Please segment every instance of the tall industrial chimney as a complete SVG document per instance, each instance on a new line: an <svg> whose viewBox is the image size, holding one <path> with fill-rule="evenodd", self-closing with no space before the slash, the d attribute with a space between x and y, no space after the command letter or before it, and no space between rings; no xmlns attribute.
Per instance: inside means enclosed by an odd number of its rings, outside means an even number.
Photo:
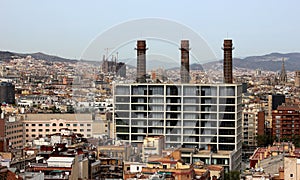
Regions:
<svg viewBox="0 0 300 180"><path fill-rule="evenodd" d="M144 40L138 40L137 43L137 48L134 49L137 50L137 82L140 83L145 83L146 81L146 50L149 48L146 48L146 41Z"/></svg>
<svg viewBox="0 0 300 180"><path fill-rule="evenodd" d="M227 39L225 40L224 41L223 48L222 48L224 51L224 56L223 67L224 79L224 83L233 83L232 66L232 50L235 48L232 45L232 40Z"/></svg>
<svg viewBox="0 0 300 180"><path fill-rule="evenodd" d="M181 77L181 83L189 83L190 81L190 77L189 70L190 72L189 63L189 40L181 40L181 49L180 47L181 53L181 69L180 73Z"/></svg>

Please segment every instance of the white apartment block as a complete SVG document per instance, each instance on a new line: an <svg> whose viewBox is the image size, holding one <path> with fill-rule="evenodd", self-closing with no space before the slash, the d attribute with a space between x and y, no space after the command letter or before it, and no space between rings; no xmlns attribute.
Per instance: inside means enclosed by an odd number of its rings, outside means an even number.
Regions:
<svg viewBox="0 0 300 180"><path fill-rule="evenodd" d="M114 84L114 116L115 132L114 134L116 139L133 144L138 143L143 143L144 137L161 135L165 136L165 142L166 148L179 147L205 149L211 149L212 152L223 151L234 151L232 162L241 161L242 133L242 86L235 84L145 84L136 83L132 84Z"/></svg>

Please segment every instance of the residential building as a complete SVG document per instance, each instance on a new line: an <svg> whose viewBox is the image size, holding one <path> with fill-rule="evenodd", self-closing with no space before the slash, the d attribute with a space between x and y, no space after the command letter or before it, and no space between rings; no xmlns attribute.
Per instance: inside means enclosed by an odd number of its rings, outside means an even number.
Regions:
<svg viewBox="0 0 300 180"><path fill-rule="evenodd" d="M165 136L166 144L166 148L177 147L196 148L210 150L214 152L223 151L228 151L232 152L230 157L236 157L230 161L237 162L230 168L238 169L241 158L242 136L242 109L241 98L242 90L241 85L233 84L152 84L135 83L137 84L115 84L114 91L114 100L115 104L113 118L114 116L115 131L114 138L132 144L143 143L145 136L157 135L161 135ZM207 156L211 155L208 152Z"/></svg>
<svg viewBox="0 0 300 180"><path fill-rule="evenodd" d="M243 109L242 122L243 120L243 142L245 145L252 146L256 146L257 144L257 136L260 135L264 135L265 121L265 115L264 111L261 111L261 108L259 104L255 104L253 103L251 104L245 105L245 107Z"/></svg>
<svg viewBox="0 0 300 180"><path fill-rule="evenodd" d="M181 161L181 158L180 151L174 151L174 152L167 156L160 158L149 159L145 167L142 168L142 173L148 175L149 175L150 180L152 176L165 176L166 179L171 178L169 179L186 180L190 180L194 179L194 170L193 166L189 164L185 164L185 163Z"/></svg>
<svg viewBox="0 0 300 180"><path fill-rule="evenodd" d="M289 105L283 104L285 105L278 106L277 110L272 111L272 132L273 136L280 140L291 141L297 136L300 136L300 109L298 104Z"/></svg>
<svg viewBox="0 0 300 180"><path fill-rule="evenodd" d="M132 151L131 145L118 145L120 146L114 145L107 145L103 146L98 146L97 151L98 149L98 154L99 158L102 157L108 157L118 159L122 161L129 161L132 154L133 154Z"/></svg>
<svg viewBox="0 0 300 180"><path fill-rule="evenodd" d="M84 135L84 137L92 137L92 128L93 124L92 115L90 114L24 114L26 115L22 115L23 119L24 127L25 125L26 142L30 142L32 140L38 137L45 137L48 135L58 133L62 129L68 128L76 133L79 133Z"/></svg>
<svg viewBox="0 0 300 180"><path fill-rule="evenodd" d="M25 138L23 123L21 120L13 116L10 116L7 120L6 118L5 127L5 131L6 137L9 141L9 145L11 149L22 149L24 146L25 141L24 136Z"/></svg>
<svg viewBox="0 0 300 180"><path fill-rule="evenodd" d="M164 136L155 136L153 137L146 137L143 142L142 153L142 158L144 162L147 162L149 156L154 155L161 156L164 149L165 141Z"/></svg>

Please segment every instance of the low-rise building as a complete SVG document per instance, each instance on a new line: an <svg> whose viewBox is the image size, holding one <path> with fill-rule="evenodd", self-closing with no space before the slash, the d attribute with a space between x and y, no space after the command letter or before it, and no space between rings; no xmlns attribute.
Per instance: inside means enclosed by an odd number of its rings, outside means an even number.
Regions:
<svg viewBox="0 0 300 180"><path fill-rule="evenodd" d="M164 149L165 144L165 140L164 136L155 136L153 137L145 137L144 142L143 140L142 154L142 158L144 162L147 162L149 156L154 155L161 156Z"/></svg>
<svg viewBox="0 0 300 180"><path fill-rule="evenodd" d="M132 154L132 149L131 145L124 144L126 145L112 145L98 146L97 150L98 152L98 157L108 157L112 158L119 159L122 161L129 161Z"/></svg>

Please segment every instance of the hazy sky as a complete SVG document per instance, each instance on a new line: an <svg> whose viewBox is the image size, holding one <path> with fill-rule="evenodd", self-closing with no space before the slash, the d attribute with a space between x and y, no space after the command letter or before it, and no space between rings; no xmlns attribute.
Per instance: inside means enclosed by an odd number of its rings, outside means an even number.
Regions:
<svg viewBox="0 0 300 180"><path fill-rule="evenodd" d="M24 1L18 0L0 0L0 50L7 50L17 52L42 52L69 58L80 58L83 52L95 38L108 29L118 24L135 19L144 18L160 18L172 20L187 26L199 34L208 44L218 58L222 58L222 52L221 48L223 39L227 37L233 39L235 48L234 57L243 57L251 55L260 55L275 52L300 52L300 25L299 21L300 15L300 1L295 0L285 1L267 0L263 1L259 0L246 1L236 0L216 1L218 0L204 1L197 1L153 0L149 1L135 0L122 1L120 0L92 1L60 0L54 1L28 0Z"/></svg>

